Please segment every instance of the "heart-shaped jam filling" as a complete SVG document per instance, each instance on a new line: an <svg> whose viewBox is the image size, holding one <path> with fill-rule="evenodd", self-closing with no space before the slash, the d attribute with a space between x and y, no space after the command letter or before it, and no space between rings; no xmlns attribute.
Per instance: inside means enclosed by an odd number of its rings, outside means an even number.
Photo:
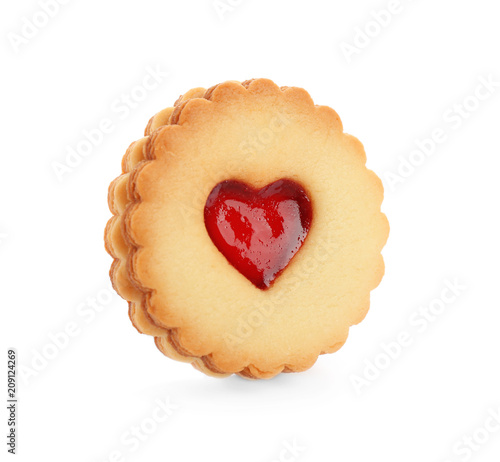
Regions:
<svg viewBox="0 0 500 462"><path fill-rule="evenodd" d="M258 190L254 189L242 182L231 180L224 181L215 186L209 195L204 210L205 225L211 239L220 252L224 255L231 265L260 289L266 290L286 267L301 247L310 229L312 218L312 209L310 200L305 191L300 185L290 179L280 179Z"/></svg>

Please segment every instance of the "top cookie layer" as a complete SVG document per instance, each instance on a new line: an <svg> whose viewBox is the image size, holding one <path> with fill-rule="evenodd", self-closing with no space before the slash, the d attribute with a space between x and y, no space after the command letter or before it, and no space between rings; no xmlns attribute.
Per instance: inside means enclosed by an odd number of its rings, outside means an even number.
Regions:
<svg viewBox="0 0 500 462"><path fill-rule="evenodd" d="M154 325L171 337L171 344L183 355L201 359L201 363L214 372L270 376L283 370L303 370L312 365L319 354L336 350L344 343L350 326L362 320L368 310L370 290L377 286L383 274L383 262L380 252L388 236L387 220L380 210L383 194L381 181L365 167L366 158L360 141L343 133L340 119L331 108L315 105L306 91L293 87L281 89L269 80L259 79L244 83L226 82L210 89L204 96L187 99L169 113L169 124L153 130L144 148L145 160L132 166L128 186L129 202L123 214L123 233L128 249L127 266L131 282L140 295L142 309ZM259 188L283 178L291 179L304 187L313 203L313 222L304 245L268 291L260 291L232 267L211 241L205 229L203 212L207 196L215 185L225 180L237 180Z"/></svg>

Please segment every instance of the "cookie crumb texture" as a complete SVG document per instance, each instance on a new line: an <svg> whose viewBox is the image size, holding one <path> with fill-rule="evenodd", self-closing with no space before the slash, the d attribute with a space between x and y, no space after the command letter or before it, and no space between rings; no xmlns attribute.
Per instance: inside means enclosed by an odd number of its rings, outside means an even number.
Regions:
<svg viewBox="0 0 500 462"><path fill-rule="evenodd" d="M249 379L270 378L282 372L299 372L310 368L321 354L335 352L345 343L350 326L360 322L369 310L370 293L381 281L385 269L381 253L389 232L388 221L380 209L384 196L381 180L365 166L366 158L363 147L357 139L344 133L340 119L332 108L315 105L306 90L294 87L279 87L266 78L242 82L228 81L208 89L194 88L179 98L173 106L158 113L149 121L143 138L131 144L122 160L122 174L110 184L108 201L112 214L105 231L106 249L114 259L110 272L113 287L129 304L129 317L138 331L154 337L157 346L167 357L192 364L197 369L211 376L224 377L234 373ZM208 196L217 184L229 180L244 183L257 190L282 179L290 180L304 187L311 202L312 220L306 239L286 267L267 290L260 290L231 264L211 240L204 221L204 211Z"/></svg>

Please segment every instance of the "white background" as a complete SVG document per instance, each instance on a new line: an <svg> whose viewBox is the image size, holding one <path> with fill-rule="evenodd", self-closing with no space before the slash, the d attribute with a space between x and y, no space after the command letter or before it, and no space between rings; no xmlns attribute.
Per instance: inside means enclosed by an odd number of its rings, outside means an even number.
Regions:
<svg viewBox="0 0 500 462"><path fill-rule="evenodd" d="M500 82L500 37L498 1L404 0L385 26L369 24L380 10L389 8L389 0L284 1L222 0L217 11L212 0L68 1L42 26L28 27L26 21L44 22L39 2L27 0L5 4L0 21L2 33L0 91L3 142L0 187L0 274L4 319L0 326L4 370L7 347L16 347L24 373L19 378L18 461L131 461L328 461L499 461L500 427L488 417L500 412L499 200L500 138L500 86L479 89L481 102L473 97L481 79ZM206 377L190 366L167 359L156 349L151 338L137 333L127 317L127 303L109 290L108 271L112 259L103 250L103 229L110 215L106 200L108 183L120 173L120 160L130 142L140 138L148 119L190 88L266 76L278 84L305 87L317 103L332 106L342 118L345 130L365 143L369 167L382 177L387 191L383 207L392 229L384 254L387 268L383 283L373 292L371 311L338 353L321 357L311 371L255 382L233 377L221 380ZM64 164L67 151L85 139L82 131L97 129L104 119L112 120L113 130L60 181L54 171L55 161ZM428 139L437 128L448 138L433 149L431 155L392 188L398 170L417 148L414 141ZM150 66L170 73L127 113L115 100L138 89ZM446 280L466 287L429 322L419 309L438 309ZM165 421L154 425L156 401L168 399L177 406ZM407 331L412 345L395 349L389 362L382 346L393 343ZM52 336L60 338L68 322L78 331L54 351ZM137 447L128 431L140 425L150 432ZM86 304L98 294L104 302L97 313ZM348 57L341 47L355 44L364 46ZM2 436L7 432L5 408L2 404ZM358 388L353 381L368 375L370 381ZM366 371L376 361L386 369ZM301 446L296 455L286 451L293 444ZM360 43L366 26L372 36ZM39 360L46 352L53 359Z"/></svg>

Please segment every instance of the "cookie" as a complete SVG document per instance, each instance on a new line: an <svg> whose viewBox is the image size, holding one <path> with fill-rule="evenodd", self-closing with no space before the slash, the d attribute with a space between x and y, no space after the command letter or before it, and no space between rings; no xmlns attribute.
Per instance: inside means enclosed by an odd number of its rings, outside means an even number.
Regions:
<svg viewBox="0 0 500 462"><path fill-rule="evenodd" d="M131 144L122 160L122 173L109 187L109 205L113 216L106 226L105 247L114 259L110 273L114 289L129 302L129 317L138 331L155 337L156 346L169 358L190 363L205 374L221 377L236 374L246 378L270 378L282 372L299 372L310 368L321 354L337 351L347 340L349 327L360 322L368 312L371 291L380 283L385 269L381 253L389 233L388 221L380 209L384 191L380 179L366 167L365 151L357 139L344 133L339 117L332 108L315 105L306 90L294 87L278 87L267 78L242 82L228 81L208 89L194 88L149 121L143 138Z"/></svg>

